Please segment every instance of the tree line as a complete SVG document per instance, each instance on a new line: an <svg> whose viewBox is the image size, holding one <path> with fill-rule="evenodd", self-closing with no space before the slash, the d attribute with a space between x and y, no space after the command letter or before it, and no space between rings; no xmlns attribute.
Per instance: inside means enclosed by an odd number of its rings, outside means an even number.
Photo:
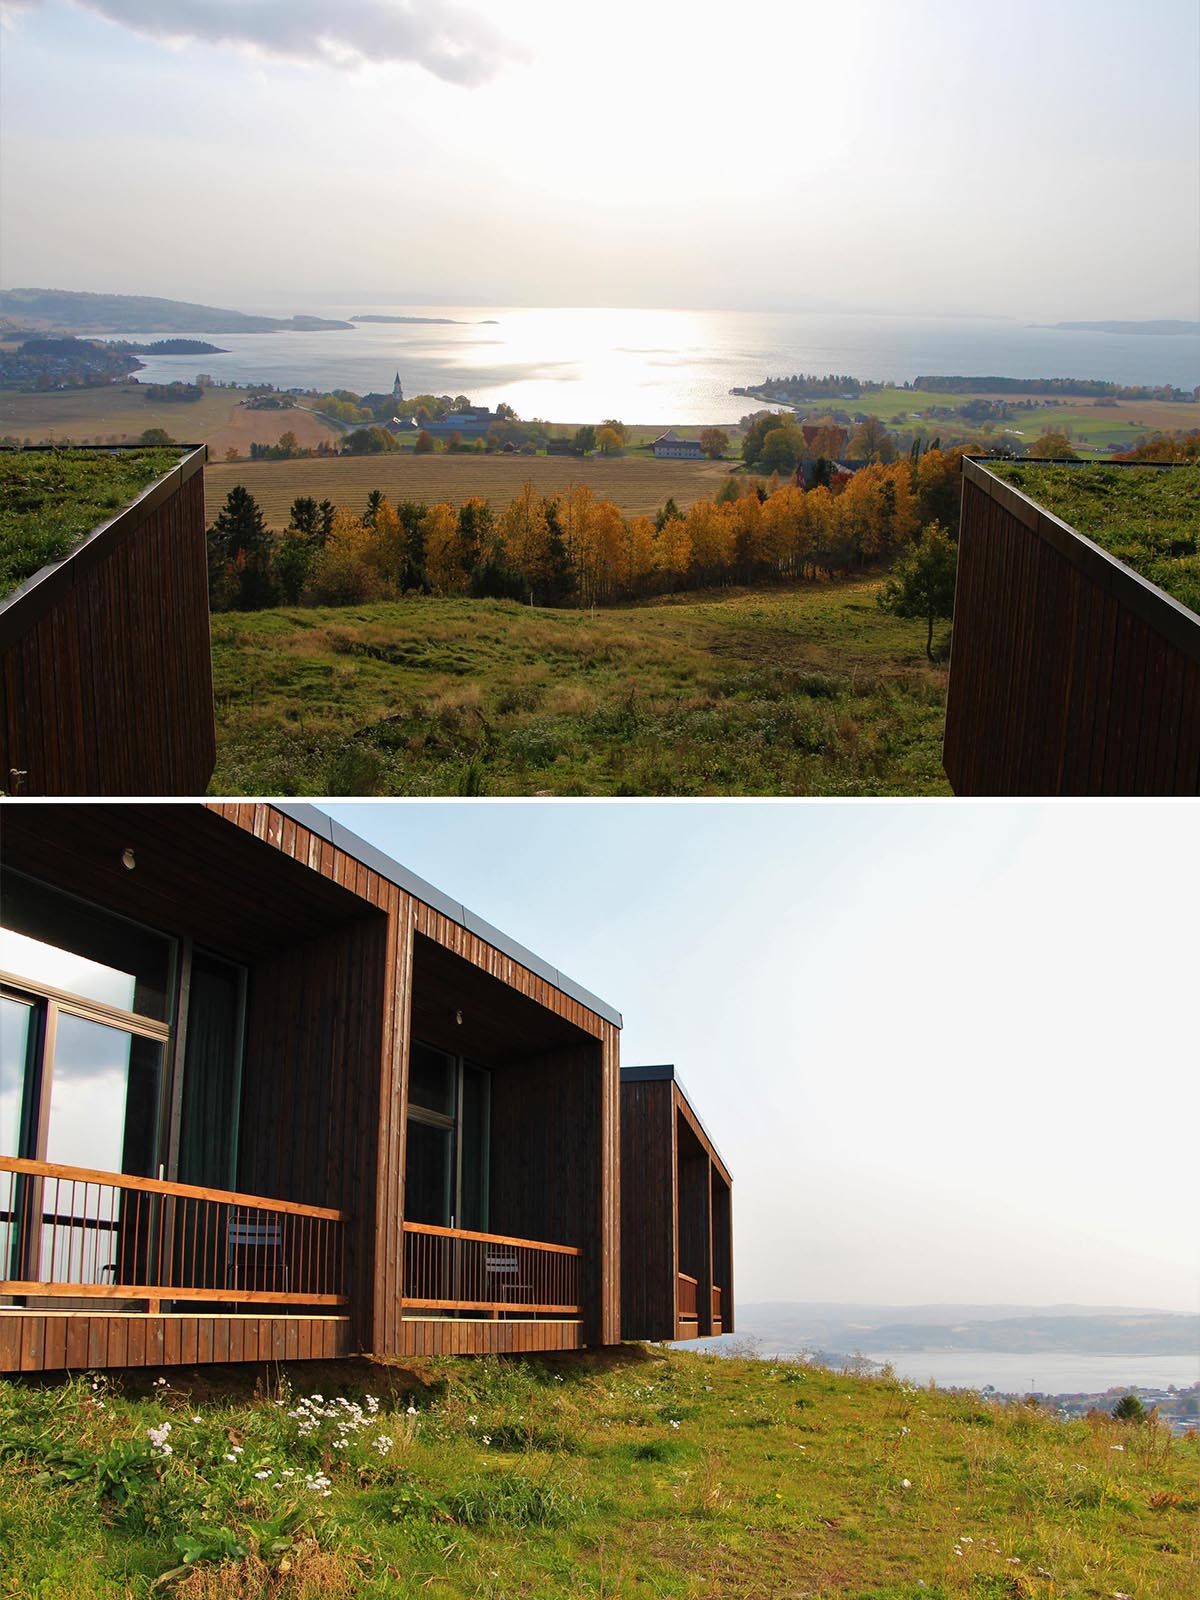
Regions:
<svg viewBox="0 0 1200 1600"><path fill-rule="evenodd" d="M726 585L782 584L887 565L931 524L956 531L962 453L930 450L916 462L872 463L846 481L804 489L790 482L730 476L715 498L698 501L684 513L670 500L655 517L626 515L581 483L558 495L541 495L529 483L501 510L476 497L460 505L393 502L376 489L361 513L304 496L293 501L288 529L275 535L246 487L236 485L209 531L210 600L214 610L260 609L279 604L350 605L420 593L518 599L536 605L589 607L672 592Z"/></svg>

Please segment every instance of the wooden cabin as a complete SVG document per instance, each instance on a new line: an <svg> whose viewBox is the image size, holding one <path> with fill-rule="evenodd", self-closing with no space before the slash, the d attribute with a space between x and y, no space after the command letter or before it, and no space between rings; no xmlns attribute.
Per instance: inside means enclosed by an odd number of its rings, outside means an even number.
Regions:
<svg viewBox="0 0 1200 1600"><path fill-rule="evenodd" d="M181 795L205 793L216 760L203 476L206 447L182 447L180 462L84 538L67 556L40 569L0 601L0 793L30 796ZM113 456L122 447L107 447L96 456Z"/></svg>
<svg viewBox="0 0 1200 1600"><path fill-rule="evenodd" d="M680 1340L734 1332L731 1176L689 1101L672 1065L630 1067L621 1069L621 1127L622 1333L627 1339Z"/></svg>
<svg viewBox="0 0 1200 1600"><path fill-rule="evenodd" d="M618 1268L619 1013L311 806L259 803L12 805L4 812L0 949L0 1370L46 1370L317 1357L560 1350L615 1342L621 1337Z"/></svg>

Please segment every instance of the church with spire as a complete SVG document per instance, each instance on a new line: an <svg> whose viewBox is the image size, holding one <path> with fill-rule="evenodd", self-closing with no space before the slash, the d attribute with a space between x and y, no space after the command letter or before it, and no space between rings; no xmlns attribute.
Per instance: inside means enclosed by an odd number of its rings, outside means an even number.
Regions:
<svg viewBox="0 0 1200 1600"><path fill-rule="evenodd" d="M399 405L403 402L403 393L401 381L398 370L395 375L392 391L393 400Z"/></svg>

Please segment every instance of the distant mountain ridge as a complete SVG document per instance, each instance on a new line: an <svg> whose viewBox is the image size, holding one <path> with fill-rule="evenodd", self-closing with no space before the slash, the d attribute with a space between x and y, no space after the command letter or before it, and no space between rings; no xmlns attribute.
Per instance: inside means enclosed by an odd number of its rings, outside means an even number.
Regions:
<svg viewBox="0 0 1200 1600"><path fill-rule="evenodd" d="M160 333L169 335L250 333L274 331L317 331L354 329L354 323L300 314L286 319L248 314L228 309L147 296L106 294L38 288L0 289L0 315L30 330L100 334Z"/></svg>
<svg viewBox="0 0 1200 1600"><path fill-rule="evenodd" d="M1200 1316L1151 1311L1139 1308L1062 1306L1034 1307L933 1305L909 1307L836 1304L741 1303L738 1307L738 1332L786 1348L818 1347L828 1350L854 1351L981 1350L1018 1353L1055 1352L1082 1354L1195 1354L1200 1352Z"/></svg>

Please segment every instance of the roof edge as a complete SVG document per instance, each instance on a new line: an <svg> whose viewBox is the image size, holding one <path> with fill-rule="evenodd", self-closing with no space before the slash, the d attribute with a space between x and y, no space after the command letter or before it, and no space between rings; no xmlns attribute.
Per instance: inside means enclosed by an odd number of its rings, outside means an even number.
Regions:
<svg viewBox="0 0 1200 1600"><path fill-rule="evenodd" d="M621 1013L546 961L414 873L311 803L271 800L270 805L442 915L450 919L618 1028L624 1026Z"/></svg>

